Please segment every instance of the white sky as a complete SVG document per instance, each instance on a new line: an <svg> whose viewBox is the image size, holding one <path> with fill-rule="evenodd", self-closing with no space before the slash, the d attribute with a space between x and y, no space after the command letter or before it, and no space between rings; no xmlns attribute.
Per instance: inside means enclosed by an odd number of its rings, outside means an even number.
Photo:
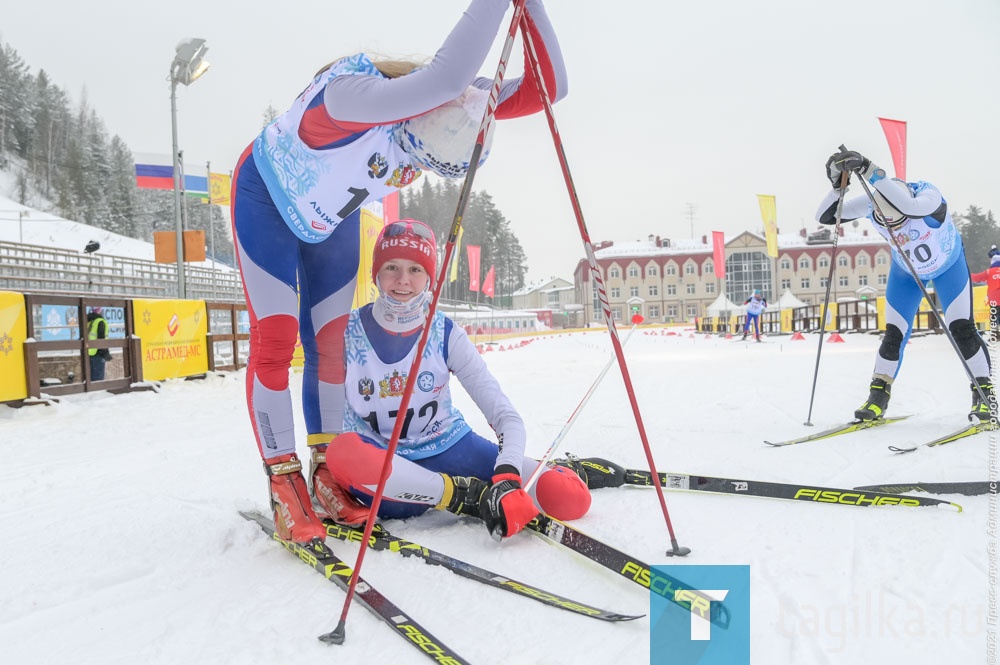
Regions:
<svg viewBox="0 0 1000 665"><path fill-rule="evenodd" d="M570 96L556 107L556 115L591 240L635 240L653 234L682 239L721 230L731 233L762 227L755 194L776 194L779 227L786 232L808 225L827 186L822 170L827 156L842 142L893 169L878 116L908 121L908 178L935 181L956 212L973 204L1000 214L995 157L1000 151L995 121L1000 95L995 79L1000 68L1000 4L995 0L848 0L822 3L793 0L674 2L635 0L628 3L551 0L546 4L561 41L570 77ZM467 5L466 0L347 2L298 1L287 10L262 0L201 2L139 3L123 0L40 0L4 6L0 38L18 51L34 72L42 68L78 102L83 92L104 121L136 152L170 154L169 66L179 39L205 37L212 68L202 79L178 91L179 142L189 165L211 160L214 170L227 171L257 132L267 105L283 110L318 67L339 56L363 50L398 56L431 56ZM530 277L569 276L584 252L543 115L500 124L490 160L477 176L476 189L487 188L526 249ZM481 73L492 77L496 62L492 55ZM509 71L520 74L520 46Z"/></svg>

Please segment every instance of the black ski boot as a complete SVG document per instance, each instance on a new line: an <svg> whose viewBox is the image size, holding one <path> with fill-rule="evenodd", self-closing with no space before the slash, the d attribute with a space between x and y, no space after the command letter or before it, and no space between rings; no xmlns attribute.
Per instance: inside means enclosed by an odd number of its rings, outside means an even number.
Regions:
<svg viewBox="0 0 1000 665"><path fill-rule="evenodd" d="M870 386L870 393L866 402L858 409L854 413L856 419L864 421L876 420L883 417L889 401L891 392L891 381L879 378L874 378Z"/></svg>
<svg viewBox="0 0 1000 665"><path fill-rule="evenodd" d="M473 477L451 476L442 473L445 483L445 490L440 503L435 508L449 511L457 515L466 515L480 518L480 500L489 486L489 482Z"/></svg>
<svg viewBox="0 0 1000 665"><path fill-rule="evenodd" d="M575 472L587 485L589 489L595 489L611 487L621 487L625 481L625 469L621 466L601 458L585 458L581 459L568 454L567 458L555 460L553 464L568 468Z"/></svg>
<svg viewBox="0 0 1000 665"><path fill-rule="evenodd" d="M990 378L986 377L976 377L976 384L971 384L973 403L969 417L972 422L989 422L993 416L992 410L993 405L996 401L995 390ZM985 402L980 394L980 388L986 398Z"/></svg>

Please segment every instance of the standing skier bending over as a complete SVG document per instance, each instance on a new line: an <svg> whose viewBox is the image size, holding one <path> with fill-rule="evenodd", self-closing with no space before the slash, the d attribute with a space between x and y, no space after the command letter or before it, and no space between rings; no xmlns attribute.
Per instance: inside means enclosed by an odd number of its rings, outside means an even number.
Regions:
<svg viewBox="0 0 1000 665"><path fill-rule="evenodd" d="M868 216L877 232L891 242L892 258L886 291L886 328L876 358L868 399L854 413L859 420L874 420L883 417L888 405L892 384L901 366L903 353L911 333L911 326L923 294L892 240L894 236L924 285L932 281L949 330L976 380L972 387L971 420L990 421L990 401L994 401L994 389L990 377L990 359L987 348L977 331L972 314L972 286L961 237L950 215L946 202L937 187L926 181L906 182L885 177L885 171L855 151L840 151L829 158L826 164L827 175L834 188L825 197L817 213L817 221L824 224L835 224L841 174L846 171L853 172L873 186L874 206L867 195L843 201L842 220L851 220ZM981 400L980 388L989 401Z"/></svg>
<svg viewBox="0 0 1000 665"><path fill-rule="evenodd" d="M466 175L493 79L477 78L511 0L473 0L429 63L377 60L360 53L336 60L317 73L286 111L267 126L240 157L234 178L232 216L236 249L250 317L250 347L246 378L246 399L252 428L268 479L270 500L279 537L305 544L325 537L326 530L315 514L297 454L289 372L297 337L303 348L302 408L313 462L310 476L315 500L334 516L345 505L324 454L327 445L341 429L344 415L343 335L356 287L359 259L361 206L410 185L426 170L451 179ZM540 0L527 0L525 12L546 88L556 101L567 94L566 74L556 38ZM506 77L499 91L495 117L499 121L541 111L540 82L531 68L521 78ZM303 38L318 40L322 33L306 29Z"/></svg>

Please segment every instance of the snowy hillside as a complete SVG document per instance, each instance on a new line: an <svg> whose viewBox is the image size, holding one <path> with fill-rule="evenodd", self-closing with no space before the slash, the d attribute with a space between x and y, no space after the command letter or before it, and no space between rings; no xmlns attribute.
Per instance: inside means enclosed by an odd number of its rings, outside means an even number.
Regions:
<svg viewBox="0 0 1000 665"><path fill-rule="evenodd" d="M161 393L70 395L55 407L0 408L0 501L5 529L0 549L0 641L9 664L125 665L430 662L359 605L351 607L344 646L324 646L315 637L335 627L345 595L237 515L237 509L264 508L267 488L245 410L243 373L165 384ZM752 662L773 664L986 663L988 580L995 562L988 558L990 496L953 496L965 512L933 508L864 508L669 490L667 500L679 543L694 551L675 565L697 564L750 564L752 584ZM962 425L971 400L967 379L946 338L931 336L911 340L889 412L913 416L904 422L831 440L773 449L761 442L804 434L818 339L771 338L764 344L637 332L625 351L659 470L841 487L892 481L986 480L993 441L988 434L900 457L886 447L924 441ZM387 552L369 552L364 565L365 578L470 662L482 664L647 664L649 618L613 625L553 609ZM392 532L497 572L619 612L646 613L649 601L644 589L526 533L497 545L476 521L436 513L386 525ZM529 425L530 453L545 451L611 355L605 332L544 337L522 348L490 353L485 357ZM649 488L595 490L591 511L574 526L652 564L666 563L667 538L659 503ZM563 443L563 451L602 456L639 469L646 464L617 367L609 374ZM878 338L849 334L843 344L825 343L812 419L817 429L847 420L865 396ZM456 400L478 432L489 429L456 384ZM333 549L353 564L357 547L331 540Z"/></svg>
<svg viewBox="0 0 1000 665"><path fill-rule="evenodd" d="M110 255L149 260L154 260L154 250L152 244L58 217L23 206L0 195L0 241L15 242L65 249L79 252L93 239L101 244L100 253Z"/></svg>
<svg viewBox="0 0 1000 665"><path fill-rule="evenodd" d="M66 219L18 203L7 194L14 191L14 176L12 172L0 170L0 241L30 244L81 252L90 241L97 241L100 245L99 255L112 256L152 261L156 258L153 244ZM189 264L200 267L215 267L224 271L232 270L227 265L208 261Z"/></svg>

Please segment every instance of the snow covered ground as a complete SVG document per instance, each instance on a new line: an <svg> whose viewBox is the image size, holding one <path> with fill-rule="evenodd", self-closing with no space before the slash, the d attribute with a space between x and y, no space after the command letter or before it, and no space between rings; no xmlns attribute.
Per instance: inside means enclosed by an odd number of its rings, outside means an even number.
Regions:
<svg viewBox="0 0 1000 665"><path fill-rule="evenodd" d="M319 662L428 662L358 604L349 611L346 644L328 647L315 637L335 627L345 595L237 515L236 510L266 506L265 480L244 409L243 373L165 384L161 393L70 396L54 407L0 408L0 508L5 532L0 547L0 639L7 664L159 664ZM666 497L678 541L694 551L676 564L749 564L752 572L752 662L802 665L869 662L956 663L987 662L990 497L949 497L965 507L962 513L936 508L860 508L670 490ZM798 342L782 336L759 345L683 333L671 336L637 332L625 350L659 470L841 487L892 481L986 480L991 434L899 457L886 446L922 442L962 425L971 400L967 379L947 340L937 335L913 339L889 411L913 416L905 422L829 440L773 450L761 442L804 434L817 347L815 335ZM547 607L390 553L369 552L363 565L365 578L472 663L647 663L649 619L611 625ZM436 512L410 521L387 523L392 532L501 573L619 612L646 613L646 591L528 533L496 545L479 523ZM488 354L486 359L528 422L531 453L544 452L611 355L605 331L544 337L522 348ZM624 488L594 492L592 509L576 527L652 564L666 563L667 535L654 489ZM563 443L563 450L643 468L646 462L619 373L614 367ZM844 344L825 342L812 420L818 429L847 420L865 395L878 339L850 334ZM479 432L489 429L457 385L459 405ZM330 541L344 559L353 563L357 546Z"/></svg>

